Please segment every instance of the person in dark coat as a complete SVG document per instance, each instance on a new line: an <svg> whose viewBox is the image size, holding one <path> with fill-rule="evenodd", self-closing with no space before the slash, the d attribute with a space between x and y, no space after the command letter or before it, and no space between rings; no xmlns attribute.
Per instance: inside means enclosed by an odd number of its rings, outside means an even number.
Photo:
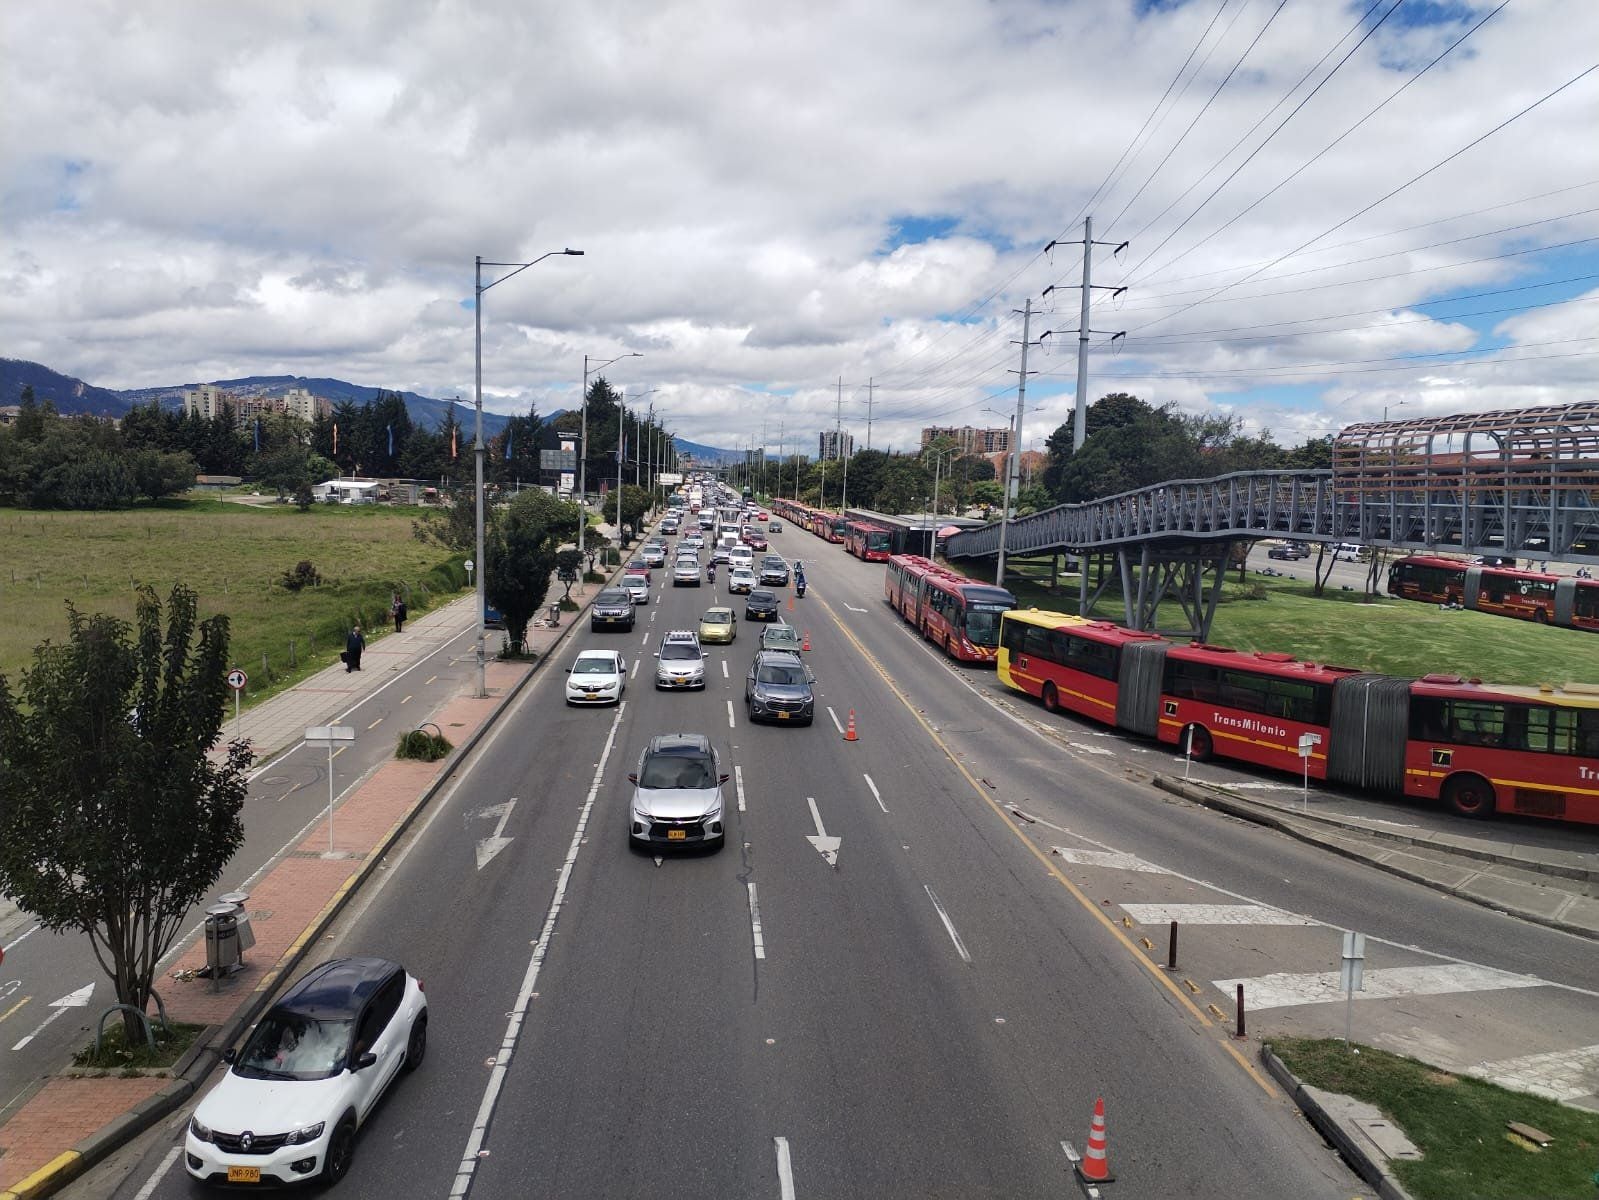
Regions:
<svg viewBox="0 0 1599 1200"><path fill-rule="evenodd" d="M395 592L391 606L391 612L396 633L402 632L404 622L407 616L407 608L399 594Z"/></svg>
<svg viewBox="0 0 1599 1200"><path fill-rule="evenodd" d="M352 629L347 638L345 655L347 672L361 670L360 662L365 643L360 627L356 625Z"/></svg>

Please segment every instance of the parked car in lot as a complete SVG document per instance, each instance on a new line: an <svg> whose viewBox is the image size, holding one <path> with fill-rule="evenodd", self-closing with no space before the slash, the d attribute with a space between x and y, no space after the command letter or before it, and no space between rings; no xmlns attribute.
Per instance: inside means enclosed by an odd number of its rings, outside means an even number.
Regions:
<svg viewBox="0 0 1599 1200"><path fill-rule="evenodd" d="M641 605L648 605L650 597L649 581L646 576L629 572L622 577L621 585L623 589L628 592L634 604Z"/></svg>
<svg viewBox="0 0 1599 1200"><path fill-rule="evenodd" d="M591 630L596 632L602 629L620 628L630 632L634 627L636 617L633 597L629 591L619 586L601 591L591 606Z"/></svg>
<svg viewBox="0 0 1599 1200"><path fill-rule="evenodd" d="M810 725L814 718L813 676L795 652L763 649L756 653L746 679L746 713L752 722L766 720Z"/></svg>
<svg viewBox="0 0 1599 1200"><path fill-rule="evenodd" d="M736 639L737 625L736 613L729 607L714 607L706 611L701 618L699 636L702 643L713 643L730 644Z"/></svg>
<svg viewBox="0 0 1599 1200"><path fill-rule="evenodd" d="M707 735L696 733L658 734L647 746L637 771L628 777L634 788L630 805L629 846L656 851L697 846L719 849L725 841L723 820L724 808L721 786L730 776L720 772L718 756Z"/></svg>
<svg viewBox="0 0 1599 1200"><path fill-rule="evenodd" d="M657 689L705 688L704 656L698 636L690 630L675 630L665 634L656 656L658 660L655 683Z"/></svg>
<svg viewBox="0 0 1599 1200"><path fill-rule="evenodd" d="M757 581L755 575L748 567L736 566L730 572L728 587L731 594L749 594L754 588Z"/></svg>
<svg viewBox="0 0 1599 1200"><path fill-rule="evenodd" d="M613 650L599 649L581 650L572 666L568 668L566 687L566 702L570 705L619 703L626 686L627 666L621 654Z"/></svg>
<svg viewBox="0 0 1599 1200"><path fill-rule="evenodd" d="M774 621L779 617L779 602L777 596L769 590L758 589L751 592L746 599L745 618L751 620Z"/></svg>
<svg viewBox="0 0 1599 1200"><path fill-rule="evenodd" d="M778 622L768 624L762 628L759 645L761 649L781 650L801 654L805 645L798 631L786 623Z"/></svg>
<svg viewBox="0 0 1599 1200"><path fill-rule="evenodd" d="M674 587L684 586L700 587L701 571L697 558L689 557L679 557L673 570L672 581Z"/></svg>
<svg viewBox="0 0 1599 1200"><path fill-rule="evenodd" d="M1289 542L1284 544L1271 546L1267 552L1269 559L1296 560L1310 557L1310 548L1303 543L1297 542Z"/></svg>
<svg viewBox="0 0 1599 1200"><path fill-rule="evenodd" d="M343 958L316 965L269 1009L238 1053L226 1052L229 1069L193 1112L185 1137L184 1162L190 1176L209 1183L286 1184L317 1178L330 1184L345 1176L353 1157L356 1133L399 1073L420 1067L426 1051L428 1008L421 982L394 963L375 958Z"/></svg>

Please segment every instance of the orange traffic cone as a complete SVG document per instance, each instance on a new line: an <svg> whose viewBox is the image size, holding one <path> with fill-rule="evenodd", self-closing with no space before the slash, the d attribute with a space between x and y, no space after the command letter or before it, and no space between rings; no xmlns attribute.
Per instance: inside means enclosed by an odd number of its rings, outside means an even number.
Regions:
<svg viewBox="0 0 1599 1200"><path fill-rule="evenodd" d="M809 632L808 628L804 633L802 645L802 650L807 651L811 649Z"/></svg>
<svg viewBox="0 0 1599 1200"><path fill-rule="evenodd" d="M848 714L848 721L846 730L844 734L844 740L852 742L858 740L856 728L855 710L851 708Z"/></svg>
<svg viewBox="0 0 1599 1200"><path fill-rule="evenodd" d="M1102 1097L1096 1099L1093 1117L1084 1158L1076 1163L1076 1170L1082 1180L1093 1183L1107 1183L1114 1180L1108 1164L1107 1142L1104 1103Z"/></svg>

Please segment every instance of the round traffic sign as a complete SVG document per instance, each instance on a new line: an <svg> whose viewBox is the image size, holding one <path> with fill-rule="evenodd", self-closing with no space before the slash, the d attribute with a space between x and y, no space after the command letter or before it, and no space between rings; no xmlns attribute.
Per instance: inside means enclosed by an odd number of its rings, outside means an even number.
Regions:
<svg viewBox="0 0 1599 1200"><path fill-rule="evenodd" d="M245 688L247 681L247 676L242 670L234 669L228 673L226 680L229 687L236 691L241 691Z"/></svg>

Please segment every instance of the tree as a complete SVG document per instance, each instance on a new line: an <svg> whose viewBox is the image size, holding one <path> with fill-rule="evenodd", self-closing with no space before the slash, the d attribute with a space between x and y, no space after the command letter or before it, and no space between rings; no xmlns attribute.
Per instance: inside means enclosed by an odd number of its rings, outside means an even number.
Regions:
<svg viewBox="0 0 1599 1200"><path fill-rule="evenodd" d="M194 461L184 452L164 452L147 447L131 451L126 457L132 471L137 491L153 502L168 496L181 494L194 485L196 473Z"/></svg>
<svg viewBox="0 0 1599 1200"><path fill-rule="evenodd" d="M179 584L171 590L165 613L152 588L140 589L134 627L103 613L85 617L68 604L68 640L40 643L15 695L0 674L0 891L51 931L81 930L112 983L117 1000L143 1013L149 1001L157 965L181 931L187 916L243 843L242 809L251 754L244 742L231 742L221 763L208 759L224 720L229 647L228 618L221 614L199 621L195 594ZM143 1035L136 1017L123 1014L128 1044Z"/></svg>
<svg viewBox="0 0 1599 1200"><path fill-rule="evenodd" d="M503 615L510 644L519 651L525 640L527 625L545 601L552 573L557 569L557 550L568 537L576 537L578 506L561 501L538 489L516 495L496 522L493 538L485 537L485 555L488 573L485 578L485 601Z"/></svg>
<svg viewBox="0 0 1599 1200"><path fill-rule="evenodd" d="M270 450L266 450L257 457L255 465L257 480L261 485L273 488L279 501L296 491L302 481L310 482L310 451L296 444L283 444Z"/></svg>
<svg viewBox="0 0 1599 1200"><path fill-rule="evenodd" d="M621 511L622 523L631 527L636 533L641 527L642 522L652 503L652 498L648 490L632 484L624 484L621 495ZM606 506L607 513L614 514L616 501L613 495L609 500ZM575 523L573 529L575 537Z"/></svg>

